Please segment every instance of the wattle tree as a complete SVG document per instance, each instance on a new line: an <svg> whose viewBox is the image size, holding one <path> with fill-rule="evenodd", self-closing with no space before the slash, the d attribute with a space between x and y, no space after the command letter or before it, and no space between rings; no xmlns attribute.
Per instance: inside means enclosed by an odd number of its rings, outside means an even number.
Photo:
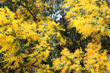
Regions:
<svg viewBox="0 0 110 73"><path fill-rule="evenodd" d="M110 71L110 55L109 57L110 49L110 8L109 4L110 4L109 0L60 0L7 0L1 0L0 3L0 57L0 73L84 73L105 73L105 72L109 73ZM58 13L58 17L57 19L57 15Z"/></svg>

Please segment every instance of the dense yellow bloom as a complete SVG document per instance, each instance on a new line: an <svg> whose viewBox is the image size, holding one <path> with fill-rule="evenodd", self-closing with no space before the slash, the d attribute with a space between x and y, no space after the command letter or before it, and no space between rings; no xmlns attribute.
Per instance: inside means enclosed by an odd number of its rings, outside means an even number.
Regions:
<svg viewBox="0 0 110 73"><path fill-rule="evenodd" d="M97 0L89 0L91 1L85 0L77 1L65 0L65 2L67 2L66 4L70 5L70 11L68 11L66 17L70 22L69 26L67 27L71 28L76 27L76 30L83 35L84 38L89 37L87 36L93 35L94 31L95 32L101 31L100 37L102 34L104 37L105 33L105 29L108 29L109 27L105 21L105 18L109 18L109 14L105 14L110 12L109 9L109 7L108 7L106 2L102 3L101 2L101 7L100 7L94 2ZM104 12L102 14L98 12L100 11ZM75 3L77 2L77 4L73 4ZM71 4L68 3L71 2ZM97 17L98 19L98 20L96 19ZM66 7L65 4L64 6ZM109 32L108 30L107 32ZM94 35L96 35L95 33Z"/></svg>
<svg viewBox="0 0 110 73"><path fill-rule="evenodd" d="M53 59L53 69L57 70L61 70L61 72L60 73L64 72L64 73L68 72L68 73L72 72L70 71L73 70L77 72L81 71L82 69L81 65L80 64L81 59L82 60L81 56L84 54L83 53L82 49L78 50L76 50L74 54L69 52L70 51L66 48L64 48L64 50L60 53L62 54L61 58L59 58ZM67 69L68 69L68 70L67 71ZM82 55L81 55L81 54L82 54Z"/></svg>
<svg viewBox="0 0 110 73"><path fill-rule="evenodd" d="M109 36L110 38L110 30L109 26L110 22L110 11L109 7L106 2L98 0L64 0L64 3L63 8L68 7L66 6L70 7L70 10L66 11L66 9L64 9L66 13L66 18L69 23L69 24L66 30L60 27L60 23L57 23L54 21L49 17L43 16L43 12L47 9L44 8L50 8L49 4L44 0L26 0L28 4L24 3L22 3L28 7L27 8L22 6L16 5L19 7L15 12L15 13L11 11L7 7L1 8L0 9L0 58L0 65L2 64L3 68L0 69L0 73L2 73L2 69L7 73L11 71L9 70L13 70L18 73L22 71L28 73L32 72L39 73L54 73L58 71L58 72L63 73L71 73L69 72L78 73L86 72L95 73L101 73L110 72L110 58L107 54L107 50L102 50L103 47L101 41L101 37L104 36ZM86 39L87 41L89 40L85 38L91 37L92 38L87 45L87 46L84 44L86 48L81 49L72 48L76 49L74 53L70 51L71 47L67 49L66 41L68 41L65 36L62 36L61 31L69 31L67 30L73 28L75 27L77 32L81 34L82 37L79 39L84 40ZM17 2L18 1L23 2L24 0L9 0L16 4ZM0 2L4 3L7 0L1 0ZM82 46L82 42L77 46L79 47ZM61 51L59 51L58 46L61 46ZM34 18L32 14L34 14L36 19L35 21ZM76 42L80 42L81 41L76 41ZM55 0L52 1L55 2ZM74 39L74 37L71 38Z"/></svg>
<svg viewBox="0 0 110 73"><path fill-rule="evenodd" d="M20 65L27 66L26 69L23 69L25 73L26 70L27 69L29 69L28 67L32 67L33 63L41 68L41 71L47 72L53 72L48 69L50 69L49 65L43 66L42 64L43 61L46 62L51 51L52 50L54 50L54 46L51 45L52 42L51 41L56 39L59 38L58 41L61 45L63 43L63 39L64 40L60 33L57 33L61 30L65 30L57 26L59 25L54 22L55 21L50 21L49 17L48 19L44 21L40 21L36 24L34 21L30 22L27 20L28 21L23 21L23 18L14 19L16 18L15 13L11 12L7 7L4 8L0 8L0 17L4 18L0 20L1 23L0 24L1 25L0 30L1 31L0 36L0 53L3 54L2 60L3 59L5 60L1 61L4 65L3 65L4 67L2 68L15 69L16 69L20 67ZM27 58L26 60L28 61L25 65L24 60L26 58ZM36 66L35 71L37 73L40 69L38 70ZM43 67L45 68L45 71L42 68ZM53 39L50 37L54 37L54 38ZM55 37L53 36L57 36ZM60 42L61 40L62 42ZM8 16L10 17L7 17ZM54 29L55 28L57 29Z"/></svg>
<svg viewBox="0 0 110 73"><path fill-rule="evenodd" d="M101 47L99 46L102 44L98 44L94 43L95 44L89 43L86 49L87 53L85 55L84 59L85 65L85 69L89 70L87 71L96 72L100 72L104 71L104 72L107 70L103 70L107 68L107 65L106 65L109 61L108 60L106 51L105 51L101 53L100 54L101 50L100 52ZM91 69L92 67L92 71ZM90 52L91 52L91 53L90 54ZM109 73L109 70L108 71Z"/></svg>

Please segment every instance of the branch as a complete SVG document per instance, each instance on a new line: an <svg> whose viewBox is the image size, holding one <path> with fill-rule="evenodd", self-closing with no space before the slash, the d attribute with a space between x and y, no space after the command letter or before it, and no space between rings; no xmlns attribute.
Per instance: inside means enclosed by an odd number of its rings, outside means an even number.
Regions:
<svg viewBox="0 0 110 73"><path fill-rule="evenodd" d="M34 19L35 22L37 19L27 6L23 5L21 2L17 2L16 4L19 5L20 5L27 9L28 12L29 10L29 12L32 16ZM15 4L15 3L10 1L12 4Z"/></svg>

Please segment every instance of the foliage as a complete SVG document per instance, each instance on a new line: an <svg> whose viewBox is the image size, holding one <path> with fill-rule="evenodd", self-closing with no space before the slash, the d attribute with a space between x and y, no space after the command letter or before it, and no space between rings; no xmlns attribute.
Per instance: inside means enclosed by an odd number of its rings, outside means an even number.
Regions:
<svg viewBox="0 0 110 73"><path fill-rule="evenodd" d="M60 0L9 0L1 0L0 17L1 17L0 22L0 73L4 72L15 73L47 73L72 73L70 72L77 73L102 73L106 72L109 73L110 71L110 59L109 55L110 27L110 10L109 1L99 0ZM61 13L66 13L66 15L62 15L62 18L58 21L56 21L56 18L52 18L52 14L53 14L60 9ZM59 6L54 6L56 5L61 5ZM109 45L104 45L107 44Z"/></svg>

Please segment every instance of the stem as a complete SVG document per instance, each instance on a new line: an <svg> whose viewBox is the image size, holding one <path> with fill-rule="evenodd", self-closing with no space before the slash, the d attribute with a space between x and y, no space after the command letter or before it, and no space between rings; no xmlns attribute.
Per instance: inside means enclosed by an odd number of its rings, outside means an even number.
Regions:
<svg viewBox="0 0 110 73"><path fill-rule="evenodd" d="M35 22L37 19L28 7L26 4L26 6L21 3L22 2L18 2L15 4L20 5L27 9L28 12L29 10L29 12L32 16L34 19ZM14 4L16 3L9 1L13 4ZM27 1L26 2L27 4Z"/></svg>

